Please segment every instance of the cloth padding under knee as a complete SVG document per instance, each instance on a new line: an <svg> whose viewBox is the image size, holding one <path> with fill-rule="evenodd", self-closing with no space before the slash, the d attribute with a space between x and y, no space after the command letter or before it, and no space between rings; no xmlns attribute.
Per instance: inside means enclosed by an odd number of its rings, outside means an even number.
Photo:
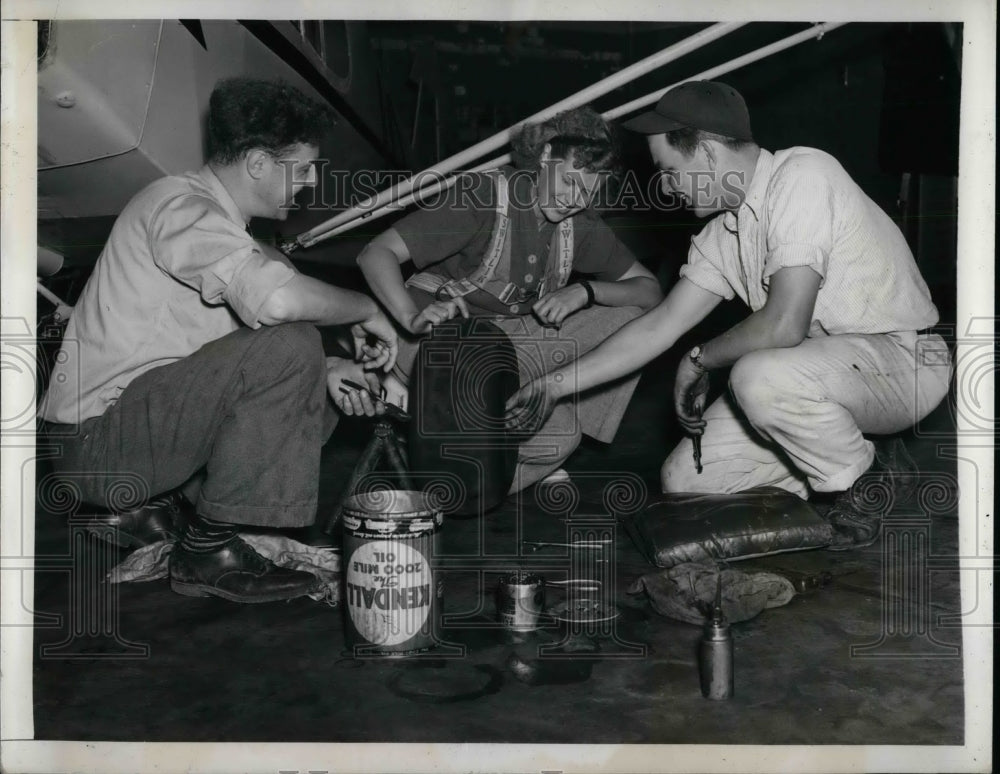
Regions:
<svg viewBox="0 0 1000 774"><path fill-rule="evenodd" d="M751 619L764 610L787 604L796 594L792 581L778 574L769 572L746 572L734 569L721 569L711 564L683 563L668 569L653 571L638 578L626 591L630 594L637 595L645 593L657 614L694 624L702 624L709 618L721 574L721 607L726 618L731 624Z"/></svg>

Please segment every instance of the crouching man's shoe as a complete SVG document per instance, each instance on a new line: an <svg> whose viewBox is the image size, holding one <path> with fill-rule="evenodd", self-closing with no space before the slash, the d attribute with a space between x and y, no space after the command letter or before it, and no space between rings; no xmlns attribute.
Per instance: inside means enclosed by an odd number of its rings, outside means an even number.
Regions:
<svg viewBox="0 0 1000 774"><path fill-rule="evenodd" d="M833 527L833 536L827 549L837 551L866 547L875 543L880 536L883 513L859 505L859 499L853 486L851 490L841 493L827 514L827 519Z"/></svg>
<svg viewBox="0 0 1000 774"><path fill-rule="evenodd" d="M899 438L887 442L876 444L876 455L871 467L855 481L849 489L839 494L825 516L834 529L833 538L828 548L832 550L846 550L866 547L876 542L880 536L883 516L890 511L895 503L904 501L913 491L918 473L917 466Z"/></svg>
<svg viewBox="0 0 1000 774"><path fill-rule="evenodd" d="M184 511L191 507L179 492L171 492L165 495L152 499L140 508L118 513L90 514L73 518L73 525L85 527L86 531L108 542L123 548L139 548L165 540L175 540L179 533Z"/></svg>
<svg viewBox="0 0 1000 774"><path fill-rule="evenodd" d="M310 573L279 567L261 555L237 536L229 541L220 549L209 553L197 553L186 550L179 543L170 555L170 578L172 591L188 596L204 596L215 595L234 602L257 603L292 599L314 592L320 588L322 581Z"/></svg>

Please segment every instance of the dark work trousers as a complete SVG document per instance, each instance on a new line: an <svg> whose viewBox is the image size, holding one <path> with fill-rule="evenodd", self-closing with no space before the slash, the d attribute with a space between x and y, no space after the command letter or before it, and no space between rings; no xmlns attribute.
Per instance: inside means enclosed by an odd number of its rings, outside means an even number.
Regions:
<svg viewBox="0 0 1000 774"><path fill-rule="evenodd" d="M336 425L337 415L327 397L325 358L318 329L308 323L289 323L252 330L245 327L209 343L184 359L150 370L133 380L103 415L86 420L64 444L64 454L56 463L57 473L64 473L84 501L114 508L123 487L137 489L151 497L181 487L201 515L224 522L271 527L299 527L311 524L316 515L321 448Z"/></svg>

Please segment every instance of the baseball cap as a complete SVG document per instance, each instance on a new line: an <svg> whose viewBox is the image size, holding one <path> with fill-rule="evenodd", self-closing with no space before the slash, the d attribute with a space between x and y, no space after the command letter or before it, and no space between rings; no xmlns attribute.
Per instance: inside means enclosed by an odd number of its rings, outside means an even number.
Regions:
<svg viewBox="0 0 1000 774"><path fill-rule="evenodd" d="M707 131L740 140L753 141L748 110L742 96L734 89L726 84L710 81L687 81L665 92L652 111L644 113L621 124L626 129L644 134L659 134L686 127Z"/></svg>

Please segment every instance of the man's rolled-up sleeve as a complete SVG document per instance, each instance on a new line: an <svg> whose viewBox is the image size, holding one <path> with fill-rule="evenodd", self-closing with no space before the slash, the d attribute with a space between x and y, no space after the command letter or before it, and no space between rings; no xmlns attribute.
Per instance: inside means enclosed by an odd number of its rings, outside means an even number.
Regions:
<svg viewBox="0 0 1000 774"><path fill-rule="evenodd" d="M689 250L687 263L680 268L680 276L687 279L702 288L718 295L727 300L731 300L735 295L735 291L720 268L723 264L721 254L712 240L711 227L716 224L712 223L709 227L693 239Z"/></svg>
<svg viewBox="0 0 1000 774"><path fill-rule="evenodd" d="M296 273L290 268L255 249L241 264L228 283L222 295L223 300L227 303L246 325L255 329L261 326L259 318L262 307L272 292L287 283Z"/></svg>
<svg viewBox="0 0 1000 774"><path fill-rule="evenodd" d="M834 242L834 230L835 192L823 170L806 161L788 163L773 181L767 203L767 253L763 274L764 285L768 284L770 276L785 267L810 267L825 280L829 258Z"/></svg>
<svg viewBox="0 0 1000 774"><path fill-rule="evenodd" d="M289 266L268 256L246 231L228 217L220 206L207 197L188 193L169 200L154 214L149 227L150 252L157 266L167 274L197 290L207 304L227 303L246 325L255 328L260 326L259 313L268 296L291 279L296 273Z"/></svg>

